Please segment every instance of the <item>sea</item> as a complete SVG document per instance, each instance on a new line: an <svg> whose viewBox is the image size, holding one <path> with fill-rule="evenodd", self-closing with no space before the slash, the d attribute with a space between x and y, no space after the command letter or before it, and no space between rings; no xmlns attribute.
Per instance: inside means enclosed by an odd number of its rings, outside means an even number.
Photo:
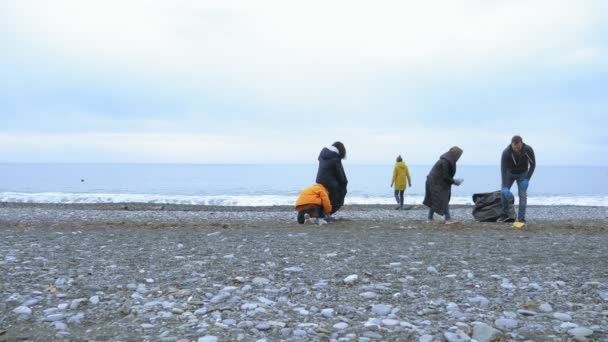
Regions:
<svg viewBox="0 0 608 342"><path fill-rule="evenodd" d="M317 164L298 165L180 164L60 164L4 163L0 165L0 202L45 203L141 203L231 206L264 206L293 205L301 190L315 183ZM608 167L568 166L538 166L530 183L528 194L528 205L608 206ZM349 182L345 204L394 204L393 190L390 186L393 165L352 165L345 161L344 166ZM472 194L500 190L500 166L488 166L458 165L457 177L464 178L464 184L453 188L451 204L472 204ZM421 204L424 197L424 184L431 165L409 165L413 186L406 190L405 202L410 205ZM514 184L513 193L518 193Z"/></svg>

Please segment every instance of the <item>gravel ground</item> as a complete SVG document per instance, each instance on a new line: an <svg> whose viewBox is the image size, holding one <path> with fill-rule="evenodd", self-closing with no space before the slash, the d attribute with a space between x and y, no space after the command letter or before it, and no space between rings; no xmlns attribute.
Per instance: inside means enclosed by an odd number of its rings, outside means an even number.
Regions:
<svg viewBox="0 0 608 342"><path fill-rule="evenodd" d="M350 206L339 212L336 221L324 226L295 224L295 212L286 207L251 208L174 206L132 204L84 205L0 204L0 341L26 340L47 341L51 340L256 341L261 340L410 341L529 341L608 341L608 208L599 207L529 207L529 226L520 231L507 224L473 222L470 207L453 207L453 217L462 222L451 225L425 221L426 211L421 206L398 212L390 206Z"/></svg>

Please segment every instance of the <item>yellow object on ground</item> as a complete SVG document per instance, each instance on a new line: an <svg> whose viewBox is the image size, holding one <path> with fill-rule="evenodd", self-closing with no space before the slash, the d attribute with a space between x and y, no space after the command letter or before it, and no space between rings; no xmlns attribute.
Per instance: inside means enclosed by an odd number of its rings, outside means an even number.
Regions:
<svg viewBox="0 0 608 342"><path fill-rule="evenodd" d="M513 227L520 229L526 226L526 223L517 221L513 223Z"/></svg>

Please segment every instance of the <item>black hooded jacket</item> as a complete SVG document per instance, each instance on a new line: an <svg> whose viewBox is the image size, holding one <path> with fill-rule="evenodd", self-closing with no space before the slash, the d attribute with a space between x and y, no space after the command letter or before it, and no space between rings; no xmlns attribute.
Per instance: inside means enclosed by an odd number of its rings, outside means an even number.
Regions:
<svg viewBox="0 0 608 342"><path fill-rule="evenodd" d="M316 182L325 186L329 193L332 204L333 212L337 211L343 205L345 196L347 192L347 185L348 181L342 165L342 160L339 154L327 148L323 148L318 158L319 164Z"/></svg>
<svg viewBox="0 0 608 342"><path fill-rule="evenodd" d="M501 167L502 183L504 187L508 184L507 171L513 174L520 175L523 173L527 173L526 178L530 179L535 171L536 163L534 151L530 145L523 144L521 152L517 154L513 151L511 145L510 145L503 151L501 159Z"/></svg>
<svg viewBox="0 0 608 342"><path fill-rule="evenodd" d="M453 153L449 152L445 152L435 164L428 175L425 188L425 197L423 203L426 206L430 208L436 213L443 216L447 207L448 207L451 196L451 187L454 182L454 176L456 173L456 162L457 160Z"/></svg>

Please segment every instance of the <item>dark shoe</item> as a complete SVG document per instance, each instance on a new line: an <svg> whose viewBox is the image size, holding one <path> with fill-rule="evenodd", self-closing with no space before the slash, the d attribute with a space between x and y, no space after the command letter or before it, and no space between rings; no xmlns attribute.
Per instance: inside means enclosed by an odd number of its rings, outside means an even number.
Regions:
<svg viewBox="0 0 608 342"><path fill-rule="evenodd" d="M299 211L297 217L297 222L300 224L304 224L305 220L305 212L303 211Z"/></svg>
<svg viewBox="0 0 608 342"><path fill-rule="evenodd" d="M526 220L524 219L520 219L515 222L527 223L526 222Z"/></svg>
<svg viewBox="0 0 608 342"><path fill-rule="evenodd" d="M403 208L402 206L399 206L395 208L395 210L399 210Z"/></svg>

